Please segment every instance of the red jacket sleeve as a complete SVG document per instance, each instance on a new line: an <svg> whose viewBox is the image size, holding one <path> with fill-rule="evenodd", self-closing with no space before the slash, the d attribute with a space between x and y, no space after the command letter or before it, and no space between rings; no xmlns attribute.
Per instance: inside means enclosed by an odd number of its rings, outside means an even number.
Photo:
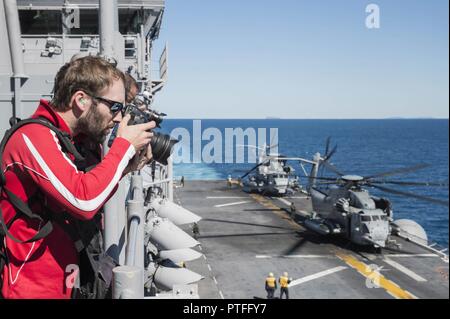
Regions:
<svg viewBox="0 0 450 319"><path fill-rule="evenodd" d="M11 138L7 145L6 149L10 148L8 162L21 166L24 172L28 174L45 195L53 199L75 217L81 219L91 219L108 199L115 190L129 161L135 155L135 149L128 141L122 138L116 138L108 153L100 163L92 170L87 173L78 170L73 163L62 150L58 139L53 131L46 127L38 124L29 124L18 130Z"/></svg>

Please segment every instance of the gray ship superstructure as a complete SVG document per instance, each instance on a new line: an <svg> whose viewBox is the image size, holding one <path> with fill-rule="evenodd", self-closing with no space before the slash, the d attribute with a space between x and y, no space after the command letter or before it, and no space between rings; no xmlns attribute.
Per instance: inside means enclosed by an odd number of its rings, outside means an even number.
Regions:
<svg viewBox="0 0 450 319"><path fill-rule="evenodd" d="M167 80L168 53L167 46L161 51L158 62L159 74L155 76L152 71L155 67L152 57L153 44L159 35L165 7L165 0L99 0L95 1L77 0L49 0L39 1L5 0L0 3L0 35L3 45L0 49L0 106L2 110L0 121L0 132L1 136L10 127L9 118L14 117L23 119L29 117L37 107L40 99L51 99L55 76L60 67L71 60L90 55L100 55L136 79L139 85L139 101L145 104L150 114L158 114L152 111L155 94L163 88ZM173 203L172 161L161 160L165 165L155 162L141 171L130 174L121 181L117 191L104 207L104 247L107 253L120 264L113 271L113 298L156 298L160 297L181 298L194 298L198 297L195 283L204 277L185 267L185 263L199 258L203 255L192 248L200 244L179 227L198 222L200 217ZM106 153L108 149L106 142L104 148Z"/></svg>

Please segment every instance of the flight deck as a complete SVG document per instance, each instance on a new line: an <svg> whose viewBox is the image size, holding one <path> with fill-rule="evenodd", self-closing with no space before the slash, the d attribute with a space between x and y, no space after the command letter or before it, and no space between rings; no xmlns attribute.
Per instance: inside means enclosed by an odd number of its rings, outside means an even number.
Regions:
<svg viewBox="0 0 450 319"><path fill-rule="evenodd" d="M239 187L234 185L230 188L225 181L186 181L184 187L177 187L174 191L174 202L202 217L198 225L200 232L198 239L201 245L198 249L205 257L188 263L186 267L206 277L198 283L199 298L236 298L253 299L266 298L264 283L269 271L277 277L287 271L292 280L289 290L290 298L386 299L449 298L449 271L448 258L398 237L394 237L400 247L396 249L384 249L380 252L373 249L356 246L344 238L323 236L306 229L300 224L302 220L312 209L310 198L302 192L290 197L276 198L244 193ZM296 212L292 213L289 208L291 201L295 204ZM279 288L274 296L279 297Z"/></svg>

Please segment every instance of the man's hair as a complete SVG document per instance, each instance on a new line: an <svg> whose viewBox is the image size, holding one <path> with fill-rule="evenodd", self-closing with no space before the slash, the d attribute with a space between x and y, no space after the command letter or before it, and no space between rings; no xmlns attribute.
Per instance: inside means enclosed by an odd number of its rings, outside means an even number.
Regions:
<svg viewBox="0 0 450 319"><path fill-rule="evenodd" d="M58 111L66 111L70 109L70 102L74 93L80 90L85 92L90 95L100 95L103 90L112 84L114 80L122 80L125 86L125 81L124 74L112 64L101 57L89 56L75 59L61 67L56 76L53 91L54 96L51 102L52 106Z"/></svg>
<svg viewBox="0 0 450 319"><path fill-rule="evenodd" d="M124 74L125 80L126 103L131 103L133 98L135 98L130 95L131 89L132 87L136 87L138 90L139 88L137 81L129 74L127 73Z"/></svg>

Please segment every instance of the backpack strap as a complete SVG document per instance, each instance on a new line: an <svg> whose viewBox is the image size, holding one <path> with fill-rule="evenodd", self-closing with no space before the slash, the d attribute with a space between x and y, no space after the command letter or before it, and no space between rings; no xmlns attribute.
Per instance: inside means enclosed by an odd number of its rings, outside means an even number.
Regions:
<svg viewBox="0 0 450 319"><path fill-rule="evenodd" d="M61 144L63 152L72 154L74 156L76 161L83 161L84 157L80 154L76 148L72 143L69 134L58 129L45 118L39 117L40 118L27 119L19 121L16 119L11 118L10 121L11 124L16 123L11 128L6 131L3 139L0 145L0 158L2 158L4 149L7 143L11 137L17 130L23 126L30 124L40 124L47 127L53 131L57 136ZM6 180L4 175L3 170L0 170L0 186L4 186L6 184Z"/></svg>
<svg viewBox="0 0 450 319"><path fill-rule="evenodd" d="M16 119L11 118L10 123L14 125L8 130L7 130L3 139L0 144L0 158L2 158L4 149L11 136L22 126L34 123L44 125L53 131L57 136L65 153L69 153L73 155L77 161L82 161L84 160L70 140L69 134L63 132L57 128L47 120L43 118L29 119L19 121ZM6 178L2 169L0 169L0 189L4 191L11 203L16 208L16 214L22 214L28 217L28 218L37 220L41 223L44 222L43 218L39 215L32 212L28 205L5 187L6 183ZM29 239L24 241L19 240L10 233L4 219L2 212L0 208L0 236L7 236L17 243L30 243L36 241L45 237L53 230L53 226L50 220L46 221L43 227L40 228L36 235Z"/></svg>

